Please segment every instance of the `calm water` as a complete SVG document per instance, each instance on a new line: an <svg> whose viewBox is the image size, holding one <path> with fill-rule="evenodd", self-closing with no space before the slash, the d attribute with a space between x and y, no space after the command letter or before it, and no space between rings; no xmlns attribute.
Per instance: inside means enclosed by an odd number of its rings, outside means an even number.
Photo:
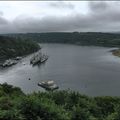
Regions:
<svg viewBox="0 0 120 120"><path fill-rule="evenodd" d="M24 92L29 93L35 91L44 90L38 86L37 87L38 82L39 82L43 80L54 80L60 87L60 89L66 89L70 88L70 89L79 91L80 93L94 96L103 95L107 95L120 96L120 58L114 56L109 52L112 48L96 47L85 47L73 45L55 44L43 44L42 47L42 51L50 56L48 60L45 64L43 64L40 66L36 66L32 67L29 63L29 59L30 59L32 55L30 55L21 60L18 64L12 67L7 68L3 69L0 70L0 83L2 83L6 82L13 85L20 87ZM31 80L27 79L31 78ZM22 64L25 63L25 65Z"/></svg>

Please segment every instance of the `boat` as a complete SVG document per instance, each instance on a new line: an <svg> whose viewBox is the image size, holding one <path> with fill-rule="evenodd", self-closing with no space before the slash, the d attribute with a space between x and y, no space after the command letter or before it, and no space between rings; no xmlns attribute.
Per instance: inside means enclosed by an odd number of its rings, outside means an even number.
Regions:
<svg viewBox="0 0 120 120"><path fill-rule="evenodd" d="M21 60L23 58L21 57L17 56L19 57L17 57L13 60Z"/></svg>
<svg viewBox="0 0 120 120"><path fill-rule="evenodd" d="M18 63L18 61L11 59L9 59L5 61L2 65L2 67L6 67L14 65Z"/></svg>
<svg viewBox="0 0 120 120"><path fill-rule="evenodd" d="M33 55L33 56L30 60L30 64L35 65L36 64L45 62L48 58L48 55L42 54L41 52L37 52L39 53Z"/></svg>
<svg viewBox="0 0 120 120"><path fill-rule="evenodd" d="M26 65L26 63L22 63L22 65Z"/></svg>
<svg viewBox="0 0 120 120"><path fill-rule="evenodd" d="M57 85L58 84L54 84L56 83L52 80L48 80L50 81L43 81L38 83L38 86L40 86L45 89L49 91L51 91L55 90L59 88Z"/></svg>

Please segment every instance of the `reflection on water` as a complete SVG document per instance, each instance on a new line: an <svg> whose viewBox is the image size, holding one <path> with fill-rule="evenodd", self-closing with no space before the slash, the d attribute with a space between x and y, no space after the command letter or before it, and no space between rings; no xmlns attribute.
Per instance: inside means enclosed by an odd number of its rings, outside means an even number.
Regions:
<svg viewBox="0 0 120 120"><path fill-rule="evenodd" d="M30 55L22 59L18 64L8 68L2 69L0 71L0 81L1 83L6 82L13 85L20 87L24 92L29 93L35 91L44 90L38 86L37 87L38 82L45 80L53 80L59 85L60 89L66 89L70 88L70 89L79 91L84 94L91 95L112 95L117 96L115 95L120 95L119 91L120 89L120 58L114 56L109 52L112 48L96 47L85 47L73 45L55 44L43 44L42 47L42 51L48 54L49 58L44 64L40 65L32 66L29 61L32 55ZM30 78L31 80L28 79Z"/></svg>

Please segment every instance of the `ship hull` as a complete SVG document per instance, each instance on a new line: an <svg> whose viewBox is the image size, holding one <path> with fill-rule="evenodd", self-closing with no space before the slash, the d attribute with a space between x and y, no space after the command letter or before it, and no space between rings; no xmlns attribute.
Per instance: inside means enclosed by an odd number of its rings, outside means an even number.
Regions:
<svg viewBox="0 0 120 120"><path fill-rule="evenodd" d="M46 58L46 59L42 61L38 61L34 63L30 63L34 65L41 63L40 64L45 62L45 60L46 62L48 58Z"/></svg>

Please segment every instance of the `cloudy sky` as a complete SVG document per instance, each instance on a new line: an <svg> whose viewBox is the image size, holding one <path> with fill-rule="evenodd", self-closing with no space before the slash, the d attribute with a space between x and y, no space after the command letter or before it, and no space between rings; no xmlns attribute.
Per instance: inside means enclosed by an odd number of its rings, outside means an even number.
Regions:
<svg viewBox="0 0 120 120"><path fill-rule="evenodd" d="M115 32L119 31L120 33L120 3L119 1L113 2L115 1L91 1L93 2L87 1L36 1L35 2L29 1L28 2L22 1L0 1L0 33L15 33L42 32L71 32L75 31L84 32Z"/></svg>

